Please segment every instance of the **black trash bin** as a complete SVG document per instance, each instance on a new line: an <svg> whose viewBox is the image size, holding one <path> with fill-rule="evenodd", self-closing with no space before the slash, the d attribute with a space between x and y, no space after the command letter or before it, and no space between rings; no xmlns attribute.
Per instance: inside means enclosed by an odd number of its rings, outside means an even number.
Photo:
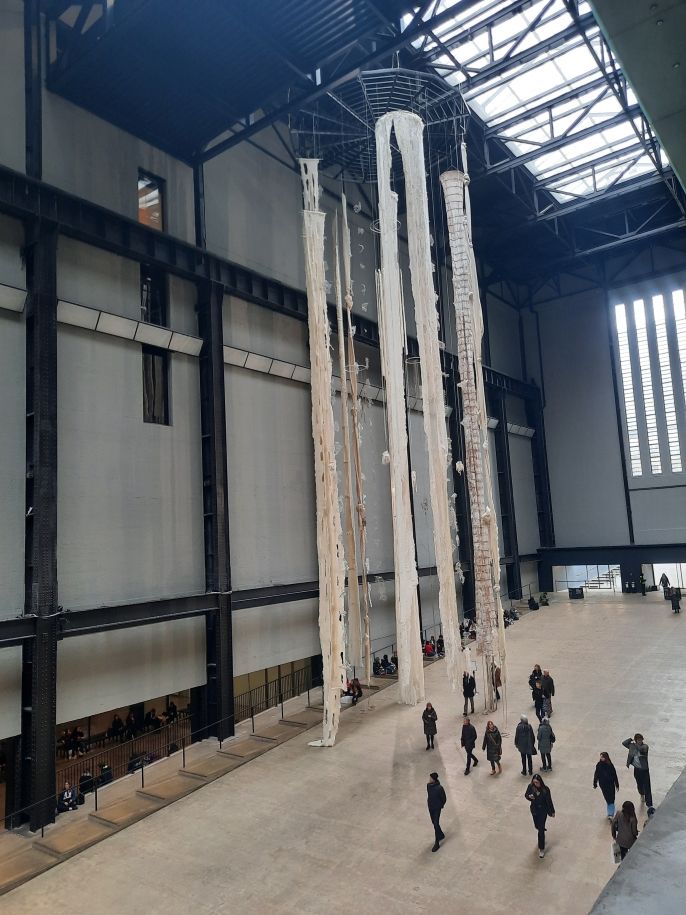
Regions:
<svg viewBox="0 0 686 915"><path fill-rule="evenodd" d="M584 590L582 585L578 587L571 587L568 589L569 599L584 599Z"/></svg>

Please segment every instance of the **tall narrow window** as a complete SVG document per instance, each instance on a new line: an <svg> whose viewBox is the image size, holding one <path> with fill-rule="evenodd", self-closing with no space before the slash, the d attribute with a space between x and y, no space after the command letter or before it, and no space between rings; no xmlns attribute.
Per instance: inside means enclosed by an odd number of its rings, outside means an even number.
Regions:
<svg viewBox="0 0 686 915"><path fill-rule="evenodd" d="M161 326L167 326L167 279L165 273L157 268L141 263L140 272L141 320L145 322Z"/></svg>
<svg viewBox="0 0 686 915"><path fill-rule="evenodd" d="M164 230L164 180L139 169L138 176L138 221L143 224L162 231Z"/></svg>
<svg viewBox="0 0 686 915"><path fill-rule="evenodd" d="M620 368L622 380L630 459L632 476L642 476L642 468L636 412L633 389L633 382L630 355L625 304L616 304L615 310Z"/></svg>
<svg viewBox="0 0 686 915"><path fill-rule="evenodd" d="M143 392L143 402L144 422L151 423L169 425L169 352L145 345L142 348Z"/></svg>
<svg viewBox="0 0 686 915"><path fill-rule="evenodd" d="M658 357L660 368L670 462L672 472L682 472L682 466L676 410L671 371L668 339L663 295L655 295L652 300L657 342Z"/></svg>
<svg viewBox="0 0 686 915"><path fill-rule="evenodd" d="M656 414L652 382L645 310L643 299L636 299L634 303L634 315L644 408L648 440L648 447L652 474L658 474L662 473Z"/></svg>
<svg viewBox="0 0 686 915"><path fill-rule="evenodd" d="M686 398L686 306L684 298L684 293L682 289L673 290L672 296L676 329L677 348L681 370L684 395Z"/></svg>

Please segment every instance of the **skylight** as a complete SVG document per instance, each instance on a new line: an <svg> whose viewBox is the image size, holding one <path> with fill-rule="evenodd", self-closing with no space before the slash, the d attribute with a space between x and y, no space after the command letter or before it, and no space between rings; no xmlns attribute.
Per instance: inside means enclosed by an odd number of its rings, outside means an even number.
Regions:
<svg viewBox="0 0 686 915"><path fill-rule="evenodd" d="M414 43L440 75L452 86L459 86L470 107L487 126L487 137L498 140L562 203L602 191L656 169L639 138L642 116L631 90L627 90L628 113L613 92L606 77L617 79L616 62L611 59L587 0L581 0L578 7L588 45L563 0L534 0L523 9L511 0L487 0L466 6L456 0L434 0L422 13L426 23L455 7L455 14ZM505 170L510 166L500 159L490 166ZM408 25L414 13L404 18Z"/></svg>

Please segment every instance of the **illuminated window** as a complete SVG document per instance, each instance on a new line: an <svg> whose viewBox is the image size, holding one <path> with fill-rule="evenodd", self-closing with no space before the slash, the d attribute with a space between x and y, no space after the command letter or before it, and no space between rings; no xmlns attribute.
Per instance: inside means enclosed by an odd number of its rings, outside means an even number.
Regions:
<svg viewBox="0 0 686 915"><path fill-rule="evenodd" d="M140 170L138 174L138 222L161 231L164 231L164 181L160 178Z"/></svg>
<svg viewBox="0 0 686 915"><path fill-rule="evenodd" d="M668 338L663 296L655 295L652 300L661 378L663 399L664 404L668 445L672 472L682 472L682 467L676 409L671 372Z"/></svg>
<svg viewBox="0 0 686 915"><path fill-rule="evenodd" d="M658 474L662 473L656 415L652 381L644 302L641 298L633 302L642 392L643 392L644 410L648 439L648 447L652 474Z"/></svg>
<svg viewBox="0 0 686 915"><path fill-rule="evenodd" d="M684 395L686 398L686 308L683 289L673 290L672 296L676 331L677 348L681 370Z"/></svg>
<svg viewBox="0 0 686 915"><path fill-rule="evenodd" d="M632 476L642 476L642 469L636 411L633 389L633 381L628 336L626 313L624 304L617 304L615 308L620 369L622 379L627 430Z"/></svg>

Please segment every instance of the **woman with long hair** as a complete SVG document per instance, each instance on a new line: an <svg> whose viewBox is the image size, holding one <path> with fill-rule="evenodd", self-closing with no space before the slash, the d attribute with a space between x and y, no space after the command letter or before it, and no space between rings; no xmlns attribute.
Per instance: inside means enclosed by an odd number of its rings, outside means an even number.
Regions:
<svg viewBox="0 0 686 915"><path fill-rule="evenodd" d="M434 749L434 739L437 732L437 714L431 703L427 703L422 715L423 726L427 744L426 750Z"/></svg>
<svg viewBox="0 0 686 915"><path fill-rule="evenodd" d="M492 720L489 720L484 735L482 747L486 752L487 758L491 765L491 775L496 774L496 764L499 775L502 771L500 760L502 755L502 736Z"/></svg>
<svg viewBox="0 0 686 915"><path fill-rule="evenodd" d="M606 803L607 816L611 821L615 814L615 799L616 793L619 789L619 784L616 770L607 752L601 752L599 761L596 766L593 781L593 788L596 789L599 785Z"/></svg>
<svg viewBox="0 0 686 915"><path fill-rule="evenodd" d="M525 792L525 797L530 803L530 808L534 824L538 834L538 842L539 858L543 858L545 854L545 841L546 823L548 816L555 818L555 811L550 791L539 774L535 774Z"/></svg>
<svg viewBox="0 0 686 915"><path fill-rule="evenodd" d="M630 801L625 801L622 805L621 810L616 813L612 821L612 835L619 845L621 860L624 859L628 851L634 844L638 836L638 824L634 804Z"/></svg>

